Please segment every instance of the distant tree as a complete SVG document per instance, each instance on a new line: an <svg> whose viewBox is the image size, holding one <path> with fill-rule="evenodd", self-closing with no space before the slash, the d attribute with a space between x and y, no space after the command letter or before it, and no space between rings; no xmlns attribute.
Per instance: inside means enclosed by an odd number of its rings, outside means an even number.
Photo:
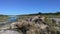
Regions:
<svg viewBox="0 0 60 34"><path fill-rule="evenodd" d="M60 14L59 10L58 12L54 13L57 15Z"/></svg>
<svg viewBox="0 0 60 34"><path fill-rule="evenodd" d="M40 11L38 14L42 14Z"/></svg>

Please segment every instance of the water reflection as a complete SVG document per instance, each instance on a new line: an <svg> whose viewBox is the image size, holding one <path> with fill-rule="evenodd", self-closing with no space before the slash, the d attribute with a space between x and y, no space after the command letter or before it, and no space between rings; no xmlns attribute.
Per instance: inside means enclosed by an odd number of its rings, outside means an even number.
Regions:
<svg viewBox="0 0 60 34"><path fill-rule="evenodd" d="M17 18L15 17L10 17L10 18L6 20L9 22L13 22L17 21Z"/></svg>

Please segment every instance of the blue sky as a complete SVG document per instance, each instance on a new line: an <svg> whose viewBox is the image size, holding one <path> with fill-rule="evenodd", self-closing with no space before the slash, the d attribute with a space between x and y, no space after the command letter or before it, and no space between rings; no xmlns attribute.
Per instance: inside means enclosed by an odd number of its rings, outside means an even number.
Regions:
<svg viewBox="0 0 60 34"><path fill-rule="evenodd" d="M0 14L12 15L25 14L36 13L41 12L46 13L51 12L55 12L60 11L60 0L0 0Z"/></svg>

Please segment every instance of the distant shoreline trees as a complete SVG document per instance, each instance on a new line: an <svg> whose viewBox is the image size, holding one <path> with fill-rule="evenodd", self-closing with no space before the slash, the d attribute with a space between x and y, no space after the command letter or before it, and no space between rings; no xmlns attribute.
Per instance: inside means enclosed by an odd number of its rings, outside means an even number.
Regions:
<svg viewBox="0 0 60 34"><path fill-rule="evenodd" d="M60 12L50 13L43 13L39 12L38 14L45 15L59 15L60 13Z"/></svg>

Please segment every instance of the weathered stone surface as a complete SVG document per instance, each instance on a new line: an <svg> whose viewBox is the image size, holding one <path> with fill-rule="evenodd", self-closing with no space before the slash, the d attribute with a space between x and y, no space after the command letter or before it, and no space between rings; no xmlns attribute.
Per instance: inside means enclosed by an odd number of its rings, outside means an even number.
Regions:
<svg viewBox="0 0 60 34"><path fill-rule="evenodd" d="M0 34L23 34L18 32L17 31L9 30L4 30L6 31L2 30L1 29Z"/></svg>

